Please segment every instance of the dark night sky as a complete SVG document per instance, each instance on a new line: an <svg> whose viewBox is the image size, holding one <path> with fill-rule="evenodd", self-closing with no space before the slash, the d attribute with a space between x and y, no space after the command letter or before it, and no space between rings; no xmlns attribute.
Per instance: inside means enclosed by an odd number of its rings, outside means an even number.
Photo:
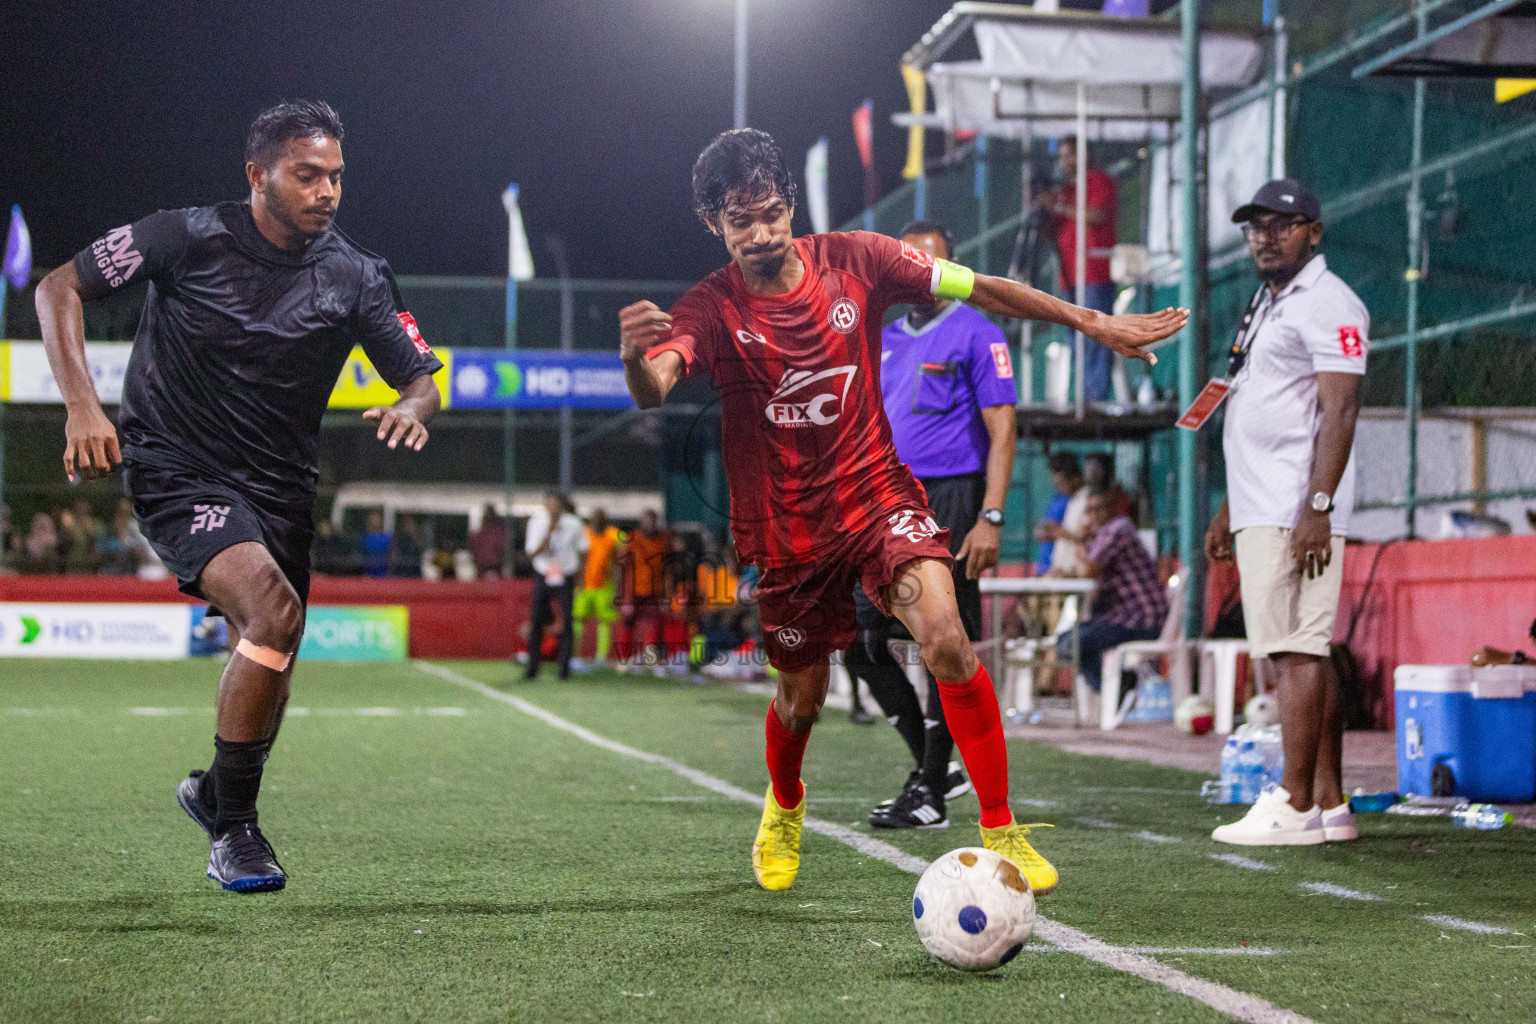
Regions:
<svg viewBox="0 0 1536 1024"><path fill-rule="evenodd" d="M256 109L281 97L327 98L346 120L348 172L340 224L404 273L500 274L505 268L505 220L499 194L509 180L522 186L526 220L542 275L554 272L543 240L552 233L568 239L573 272L584 277L693 278L724 262L724 250L691 217L687 183L692 160L714 132L730 125L734 6L731 0L568 0L564 2L376 3L46 3L10 0L0 21L0 204L20 203L29 220L38 266L53 266L108 228L158 208L203 204L244 195L241 154L245 131ZM862 187L849 114L866 95L875 98L878 162L886 188L898 183L905 138L887 119L906 102L897 67L900 54L949 7L949 0L753 0L749 122L776 135L799 179L807 146L828 135L833 224L857 214Z"/></svg>

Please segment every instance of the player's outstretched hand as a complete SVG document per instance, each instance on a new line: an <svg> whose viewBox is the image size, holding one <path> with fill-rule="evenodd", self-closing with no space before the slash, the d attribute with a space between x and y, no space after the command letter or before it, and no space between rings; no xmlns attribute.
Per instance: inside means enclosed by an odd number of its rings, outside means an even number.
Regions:
<svg viewBox="0 0 1536 1024"><path fill-rule="evenodd" d="M66 476L70 483L77 483L80 478L97 479L106 476L121 463L122 459L114 425L98 405L94 410L72 411L68 414L65 428L66 448L63 459Z"/></svg>
<svg viewBox="0 0 1536 1024"><path fill-rule="evenodd" d="M1189 311L1181 308L1170 308L1149 314L1101 315L1090 322L1083 333L1128 358L1140 359L1155 365L1157 360L1154 354L1143 351L1143 347L1168 338L1183 328L1189 317Z"/></svg>
<svg viewBox="0 0 1536 1024"><path fill-rule="evenodd" d="M672 321L669 315L650 301L641 301L623 308L620 313L621 356L627 363L644 358L650 348L666 338L672 330Z"/></svg>
<svg viewBox="0 0 1536 1024"><path fill-rule="evenodd" d="M425 423L408 411L396 406L374 406L363 413L364 420L377 420L379 424L376 436L381 441L387 440L387 448L394 449L402 443L411 450L420 451L430 437Z"/></svg>

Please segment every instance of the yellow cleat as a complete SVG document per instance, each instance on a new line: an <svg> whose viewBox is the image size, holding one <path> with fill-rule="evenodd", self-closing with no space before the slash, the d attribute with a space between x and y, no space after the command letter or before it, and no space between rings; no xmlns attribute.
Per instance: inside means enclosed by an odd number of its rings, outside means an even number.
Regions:
<svg viewBox="0 0 1536 1024"><path fill-rule="evenodd" d="M799 847L805 814L806 802L804 796L796 809L784 809L777 804L771 783L766 796L761 822L752 849L752 861L754 873L760 885L771 891L787 890L795 879L799 865Z"/></svg>
<svg viewBox="0 0 1536 1024"><path fill-rule="evenodd" d="M980 829L984 847L1000 854L1013 863L1023 875L1036 896L1047 895L1056 889L1059 880L1057 869L1034 849L1027 839L1029 829L1037 827L1054 827L1043 823L1025 825L1014 822L1002 827Z"/></svg>

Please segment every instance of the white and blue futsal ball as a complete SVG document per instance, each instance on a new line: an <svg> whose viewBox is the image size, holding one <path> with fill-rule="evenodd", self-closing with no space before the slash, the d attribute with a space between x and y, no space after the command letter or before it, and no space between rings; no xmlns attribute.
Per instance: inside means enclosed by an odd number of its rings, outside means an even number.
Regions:
<svg viewBox="0 0 1536 1024"><path fill-rule="evenodd" d="M961 971L988 972L1012 960L1023 948L1032 931L1036 914L1035 899L1025 879L1014 864L991 850L972 847L950 851L933 862L920 878L913 899L914 926L926 950L938 960Z"/></svg>

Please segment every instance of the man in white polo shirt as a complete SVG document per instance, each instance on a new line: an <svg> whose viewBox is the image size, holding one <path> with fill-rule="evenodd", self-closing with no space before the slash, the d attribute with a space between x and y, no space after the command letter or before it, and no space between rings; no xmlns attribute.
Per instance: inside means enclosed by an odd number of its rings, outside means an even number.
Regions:
<svg viewBox="0 0 1536 1024"><path fill-rule="evenodd" d="M1253 657L1268 657L1277 670L1285 763L1281 786L1268 786L1244 818L1213 831L1215 841L1240 845L1306 845L1357 838L1356 825L1341 787L1342 725L1340 686L1329 656L1341 585L1344 541L1354 500L1354 436L1369 329L1369 313L1357 295L1331 271L1317 249L1323 234L1318 200L1293 179L1268 182L1232 219L1242 225L1262 284L1233 343L1224 438L1228 498L1207 532L1205 553L1213 560L1237 559L1247 634Z"/></svg>

